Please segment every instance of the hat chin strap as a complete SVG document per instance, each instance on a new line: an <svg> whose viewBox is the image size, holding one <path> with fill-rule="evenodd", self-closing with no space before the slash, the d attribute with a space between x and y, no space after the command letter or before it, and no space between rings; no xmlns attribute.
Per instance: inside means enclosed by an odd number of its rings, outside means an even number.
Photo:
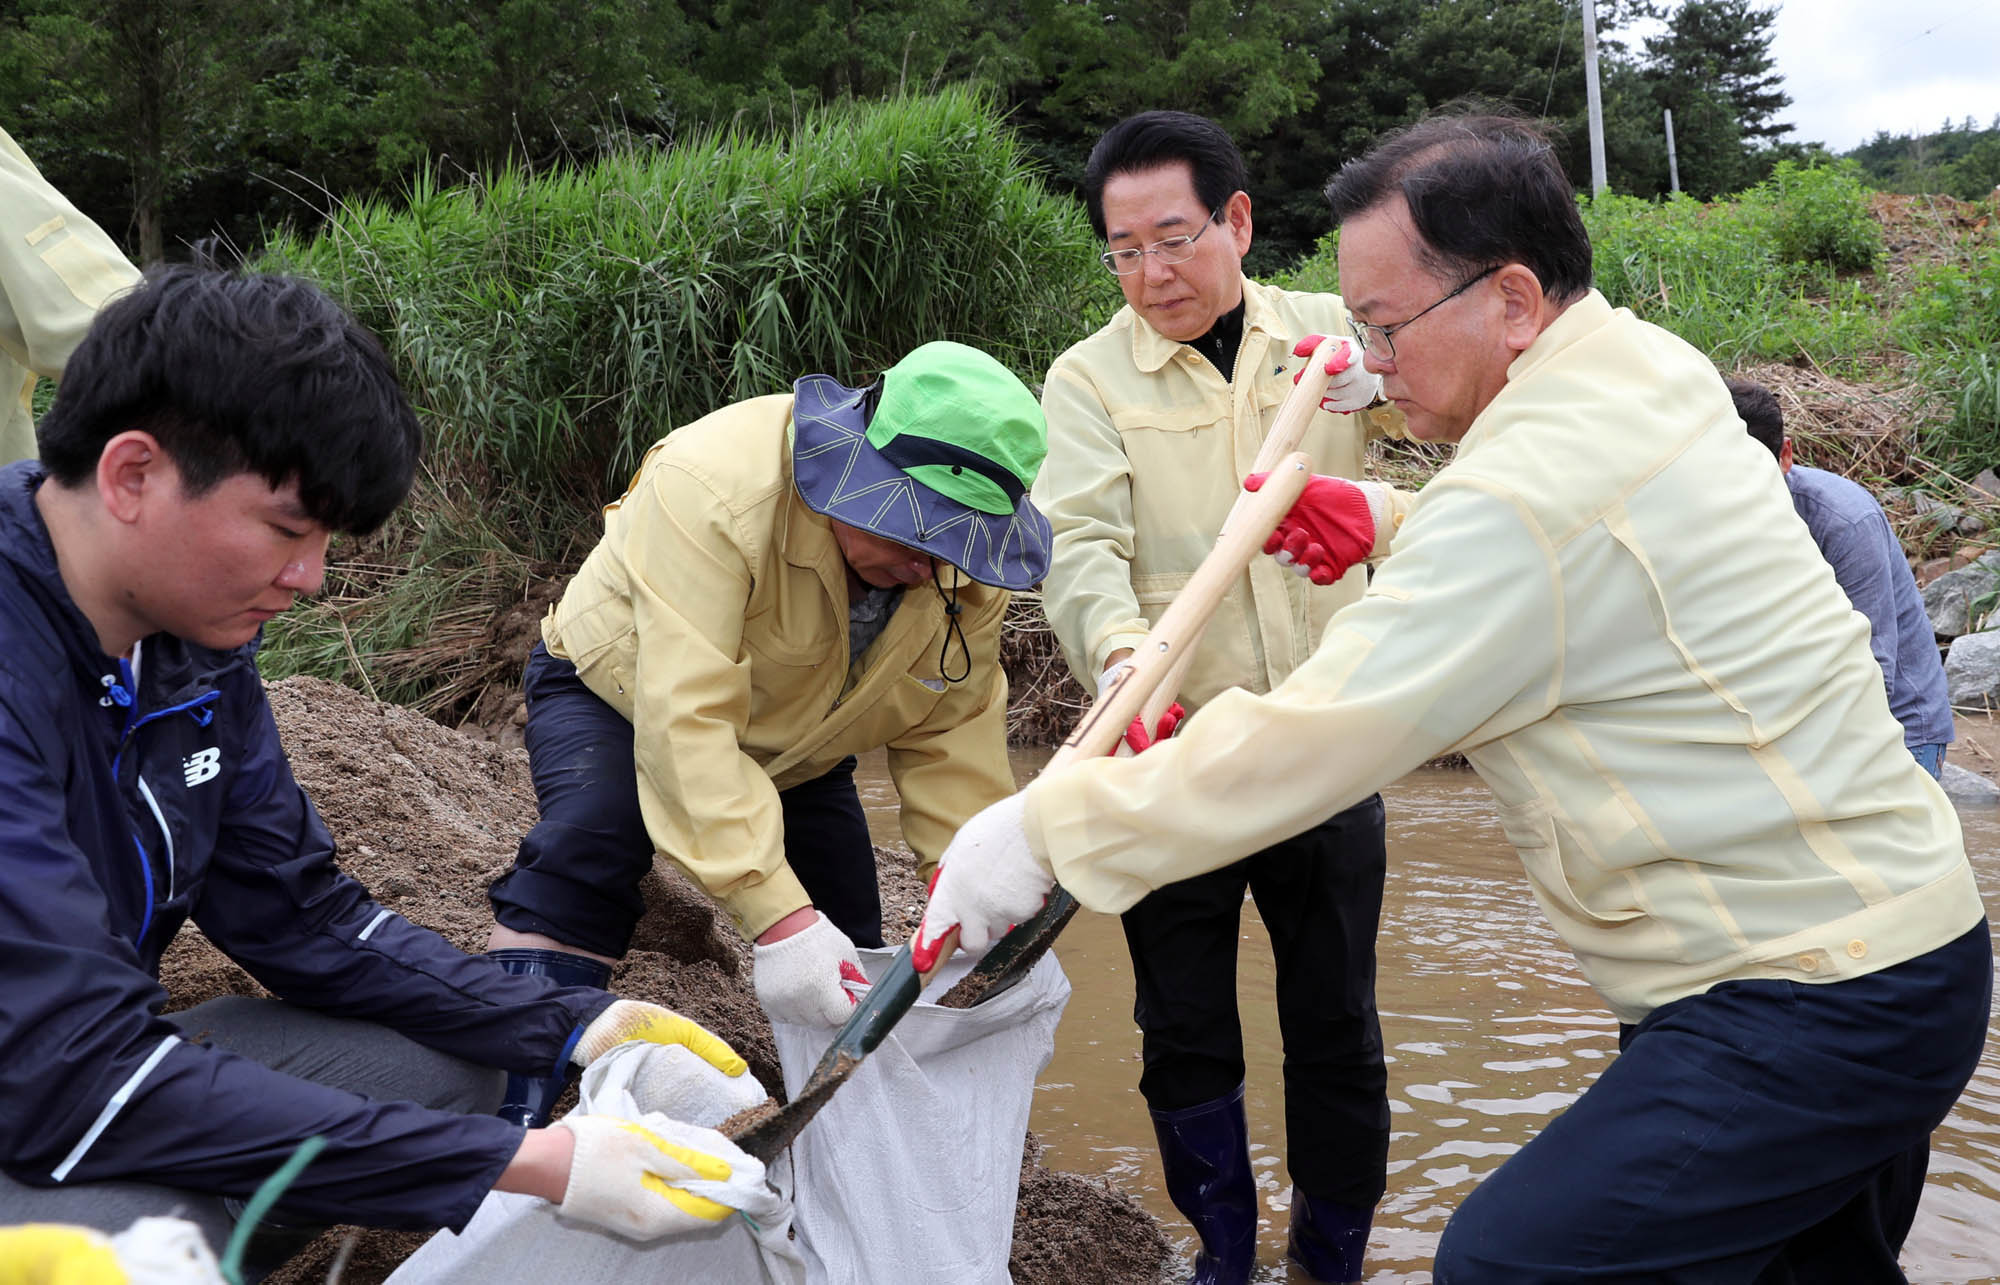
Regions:
<svg viewBox="0 0 2000 1285"><path fill-rule="evenodd" d="M941 465L973 471L1001 489L1011 504L1018 506L1026 493L1026 488L1017 475L997 463L978 453L945 441L908 434L900 434L876 449L882 457L906 472L916 466Z"/></svg>
<svg viewBox="0 0 2000 1285"><path fill-rule="evenodd" d="M937 560L933 555L931 583L944 606L947 617L947 632L940 651L940 675L948 683L964 682L971 676L972 662L960 619L962 607L958 600L958 583L955 578L949 599L939 582L940 578L937 572ZM955 677L948 672L948 650L955 635L959 644L964 665L962 672Z"/></svg>

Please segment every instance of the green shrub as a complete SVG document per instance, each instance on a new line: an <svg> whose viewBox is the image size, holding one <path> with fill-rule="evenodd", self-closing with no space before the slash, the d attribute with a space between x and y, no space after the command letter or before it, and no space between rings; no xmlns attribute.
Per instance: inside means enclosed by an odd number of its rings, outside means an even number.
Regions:
<svg viewBox="0 0 2000 1285"><path fill-rule="evenodd" d="M1802 165L1787 159L1778 163L1770 177L1746 195L1746 203L1768 205L1770 230L1780 261L1795 264L1823 264L1839 272L1872 270L1883 248L1881 227L1870 213L1867 190L1858 167L1853 161Z"/></svg>

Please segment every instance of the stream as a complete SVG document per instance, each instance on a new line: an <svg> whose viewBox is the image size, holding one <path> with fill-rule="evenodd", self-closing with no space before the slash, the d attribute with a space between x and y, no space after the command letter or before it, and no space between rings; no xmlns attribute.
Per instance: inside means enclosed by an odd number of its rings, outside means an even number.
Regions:
<svg viewBox="0 0 2000 1285"><path fill-rule="evenodd" d="M1387 1196L1377 1210L1365 1278L1372 1285L1430 1282L1428 1265L1447 1218L1469 1191L1581 1093L1616 1053L1618 1029L1536 907L1514 853L1501 836L1486 788L1470 770L1424 769L1384 790L1388 819L1388 878L1378 942L1378 1002L1387 1054L1392 1125ZM1056 1037L1055 1054L1038 1082L1031 1126L1046 1143L1049 1167L1108 1177L1159 1216L1184 1253L1192 1253L1192 1233L1166 1198L1148 1114L1137 1088L1140 1046L1126 946L1116 918L1082 910L1055 948L1074 989ZM1982 1065L1935 1138L1926 1193L1901 1261L1916 1285L2000 1283L2000 1027L1991 1027ZM1238 970L1239 1001L1245 1037L1252 1160L1263 1205L1258 1280L1281 1281L1290 1191L1284 1164L1281 1063L1270 948L1253 902L1245 898ZM2000 810L1959 814L1990 918L2000 923ZM895 796L879 753L862 759L857 777L878 843L898 843ZM1047 752L1016 751L1016 779L1030 780Z"/></svg>

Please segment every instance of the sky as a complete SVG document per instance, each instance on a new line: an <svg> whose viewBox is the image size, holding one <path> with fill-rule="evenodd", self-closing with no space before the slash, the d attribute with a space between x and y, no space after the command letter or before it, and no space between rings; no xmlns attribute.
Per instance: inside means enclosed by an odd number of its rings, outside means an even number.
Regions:
<svg viewBox="0 0 2000 1285"><path fill-rule="evenodd" d="M1876 131L1921 134L1937 130L1943 121L1972 115L1978 128L1990 128L2000 111L2000 3L1995 0L1783 0L1773 30L1772 54L1794 103L1777 118L1794 125L1796 141L1820 141L1839 153L1871 139Z"/></svg>
<svg viewBox="0 0 2000 1285"><path fill-rule="evenodd" d="M1794 126L1790 141L1823 143L1837 154L1870 140L1879 129L1897 135L1935 132L1947 118L1955 122L1972 115L1978 129L1992 127L2000 113L2000 0L1781 0L1773 30L1772 55L1793 103L1776 118ZM1646 28L1637 24L1624 34L1636 48Z"/></svg>

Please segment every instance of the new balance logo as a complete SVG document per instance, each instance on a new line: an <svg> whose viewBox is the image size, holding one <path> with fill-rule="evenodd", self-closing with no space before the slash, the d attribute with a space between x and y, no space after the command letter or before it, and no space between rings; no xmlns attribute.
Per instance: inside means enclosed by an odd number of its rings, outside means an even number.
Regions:
<svg viewBox="0 0 2000 1285"><path fill-rule="evenodd" d="M191 788L204 783L218 776L220 771L220 748L210 747L199 751L183 760L184 781L187 787Z"/></svg>

